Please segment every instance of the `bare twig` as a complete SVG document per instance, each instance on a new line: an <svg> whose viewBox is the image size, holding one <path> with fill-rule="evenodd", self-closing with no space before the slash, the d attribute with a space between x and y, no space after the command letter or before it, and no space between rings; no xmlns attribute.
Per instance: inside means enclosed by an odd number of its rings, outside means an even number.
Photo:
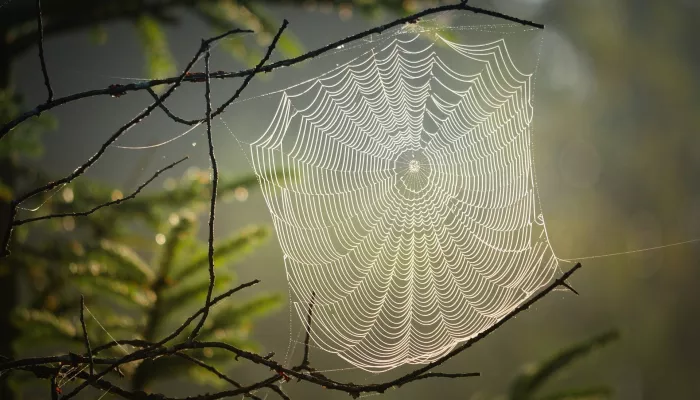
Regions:
<svg viewBox="0 0 700 400"><path fill-rule="evenodd" d="M162 95L153 103L131 120L120 128L105 141L95 154L70 174L62 178L30 191L11 202L10 207L10 215L13 222L16 215L17 207L23 202L35 195L49 191L59 186L70 182L87 171L106 151L119 137L151 114L153 110L173 93L182 83L193 66L199 59L203 51L201 46L187 65L183 72L178 76L174 84L170 86L166 92ZM3 250L0 255L5 256L9 254L8 246L14 224L9 224L5 237L3 237L4 243L0 243L0 246ZM234 33L247 32L239 29L235 29L220 35L206 40L202 43L208 45L214 42Z"/></svg>
<svg viewBox="0 0 700 400"><path fill-rule="evenodd" d="M84 295L81 294L80 301L80 320L83 332L84 343L86 348L90 366L90 375L94 375L94 363L92 351L87 330L84 315L85 303L84 299Z"/></svg>
<svg viewBox="0 0 700 400"><path fill-rule="evenodd" d="M358 397L363 393L382 393L392 387L397 387L417 380L421 380L423 374L413 375L410 374L389 382L374 384L359 385L353 383L339 382L319 374L304 372L297 370L287 368L275 361L222 342L186 342L174 346L164 352L169 353L188 348L218 348L232 353L241 358L245 358L254 363L265 366L275 371L282 377L287 380L293 377L303 381L309 382L325 388L344 392L354 397ZM448 378L478 376L478 373L467 373L465 374L437 374L432 377L450 377Z"/></svg>
<svg viewBox="0 0 700 400"><path fill-rule="evenodd" d="M192 363L197 365L211 372L221 379L231 384L236 388L240 388L243 386L231 378L217 370L215 367L211 366L200 360L185 353L177 352L175 355L187 360Z"/></svg>
<svg viewBox="0 0 700 400"><path fill-rule="evenodd" d="M229 383L237 388L242 388L243 386L228 376L224 374L214 367L200 360L185 353L177 352L175 355L187 360L192 363L197 365L211 372L221 379ZM251 393L249 393L246 395L256 400L260 400L260 398Z"/></svg>
<svg viewBox="0 0 700 400"><path fill-rule="evenodd" d="M209 156L212 169L212 192L210 202L209 227L208 248L209 274L210 279L203 316L190 335L190 339L195 339L205 322L209 311L208 307L212 296L215 281L214 264L214 226L218 179L218 169L214 149L211 126L211 120L214 114L212 113L210 93L209 60L210 53L208 43L202 42L205 47L205 66L206 72L205 87L207 135L209 150ZM247 86L254 76L259 72L271 55L289 22L285 19L282 25L268 47L267 52L250 75L246 76L243 82L231 98L222 104L217 111L224 109L239 97L242 92Z"/></svg>
<svg viewBox="0 0 700 400"><path fill-rule="evenodd" d="M497 18L535 28L544 29L544 25L482 8L469 6L464 2L461 3L441 6L426 9L416 13L370 29L360 33L350 36L296 57L279 61L271 64L262 69L261 72L268 72L283 67L287 67L315 57L332 50L339 46L354 42L372 34L379 34L391 28L408 23L429 15L448 11L459 10L470 11L476 14L488 15ZM226 78L230 77L245 76L253 71L249 70L239 71L241 72L220 74L214 78Z"/></svg>
<svg viewBox="0 0 700 400"><path fill-rule="evenodd" d="M129 130L139 123L145 118L148 117L155 108L172 94L182 83L196 61L198 61L204 49L200 48L177 79L174 84L170 86L166 92L162 95L153 103L131 120L120 128L104 142L98 151L72 173L65 177L49 183L41 187L34 189L15 200L15 204L20 204L24 201L36 195L53 189L60 185L70 182L81 175L97 161L104 153L121 135ZM208 45L212 41L203 41ZM231 32L241 32L238 30Z"/></svg>
<svg viewBox="0 0 700 400"><path fill-rule="evenodd" d="M140 348L152 346L154 343L143 340L137 339L123 339L121 340L111 341L99 346L93 348L93 355L110 348L117 346L123 345L127 345Z"/></svg>
<svg viewBox="0 0 700 400"><path fill-rule="evenodd" d="M16 360L6 361L0 364L0 371L6 371L41 365L56 363L71 364L90 364L90 358L73 353L67 353L69 354L62 355L38 357L32 357ZM93 357L93 363L96 365L113 365L120 359L114 358L109 358Z"/></svg>
<svg viewBox="0 0 700 400"><path fill-rule="evenodd" d="M170 400L176 400L164 397L148 397L151 396L141 391L128 391L112 383L105 380L90 382L90 386L94 387L121 397L128 400L143 400L147 399ZM38 378L51 379L56 369L52 367L40 366L28 366L21 369L34 373ZM75 374L75 378L86 380L90 378L89 374L83 371L80 371ZM52 389L56 394L56 400L58 397L59 391L57 386L52 385Z"/></svg>
<svg viewBox="0 0 700 400"><path fill-rule="evenodd" d="M215 212L218 182L218 168L215 153L211 125L212 112L211 99L211 89L209 73L210 63L210 49L207 43L205 51L205 70L206 72L205 85L206 117L207 135L210 163L212 171L212 185L210 203L210 209L208 227L209 227L208 246L208 251L209 283L205 303L205 308L202 317L190 335L190 339L195 339L207 319L211 299L215 283L214 245Z"/></svg>
<svg viewBox="0 0 700 400"><path fill-rule="evenodd" d="M161 174L188 159L190 157L185 157L157 171L146 181L137 188L134 192L127 196L122 198L104 203L94 207L88 211L54 214L14 221L11 225L18 226L28 223L43 220L66 217L72 217L87 216L103 208L119 204L134 198L149 184Z"/></svg>
<svg viewBox="0 0 700 400"><path fill-rule="evenodd" d="M204 312L206 308L209 308L224 299L241 290L251 286L255 285L261 281L256 279L255 280L242 284L216 297L212 300L208 306L206 305L201 308L186 320L181 326L168 336L152 346L155 347L161 346L166 343L173 339L177 336L198 316Z"/></svg>
<svg viewBox="0 0 700 400"><path fill-rule="evenodd" d="M203 311L203 307L192 315L183 325L161 342L118 359L95 358L94 363L107 365L104 371L87 379L72 392L65 396L64 400L71 398L86 386L93 385L110 371L124 363L156 357L170 355L190 349L218 348L232 353L239 357L271 369L277 373L273 382L292 377L330 389L345 392L356 398L364 393L382 393L393 387L399 387L415 381L431 378L459 378L477 376L477 373L458 373L454 374L430 372L435 368L483 339L505 323L524 311L558 287L582 266L577 264L559 278L501 319L490 328L459 346L446 355L435 361L398 378L386 382L362 385L340 382L325 377L288 368L271 359L222 342L200 342L187 340L171 347L161 347L164 343L176 336ZM0 364L0 371L21 368L25 369L55 362L86 363L90 360L76 354L70 355L46 357L13 361ZM238 388L236 391L227 391L214 394L209 397L193 397L197 399L216 399L234 394L244 394L248 392ZM220 301L228 294L254 284L250 282L214 299L212 303ZM248 387L267 387L269 384Z"/></svg>
<svg viewBox="0 0 700 400"><path fill-rule="evenodd" d="M280 377L275 375L250 385L232 390L221 391L216 393L184 397L170 397L158 394L151 394L140 391L130 391L122 388L106 380L102 380L92 381L89 374L83 371L79 371L74 377L84 380L84 383L90 381L89 385L128 400L215 400L233 397L240 395L246 395L260 389L269 388L273 389L273 384L281 379ZM51 374L55 372L55 368L43 366L28 366L21 369L34 373L38 378L51 379ZM71 395L66 395L61 398L65 399Z"/></svg>
<svg viewBox="0 0 700 400"><path fill-rule="evenodd" d="M577 295L579 295L578 291L576 290L566 282L562 282L562 286L566 288L570 291Z"/></svg>
<svg viewBox="0 0 700 400"><path fill-rule="evenodd" d="M148 358L147 356L153 349L158 348L176 337L194 321L206 309L214 305L224 299L241 290L261 282L258 279L242 284L214 298L209 305L205 305L189 317L183 324L170 334L160 341L146 348L124 356L98 374L94 375L77 387L63 398L65 400L72 398L89 385L99 380L121 364L137 360ZM4 364L0 364L0 370L2 372Z"/></svg>
<svg viewBox="0 0 700 400"><path fill-rule="evenodd" d="M479 342L519 314L526 310L535 303L560 286L577 270L582 267L579 262L550 284L502 318L489 328L465 342L444 356L403 376L387 382L375 384L359 385L337 382L324 377L305 374L301 372L286 368L275 362L264 358L258 355L223 344L213 342L203 343L193 343L193 345L204 345L204 347L218 347L233 352L238 356L268 367L276 371L285 373L296 378L318 384L327 388L346 392L355 397L368 392L382 393L392 387L397 387L420 379L430 371ZM472 373L467 376L474 376Z"/></svg>
<svg viewBox="0 0 700 400"><path fill-rule="evenodd" d="M316 293L312 290L312 296L308 306L307 313L307 319L305 328L306 332L304 343L304 350L302 362L295 368L298 370L310 370L309 352L309 348L312 326L312 319L313 309L315 302Z"/></svg>
<svg viewBox="0 0 700 400"><path fill-rule="evenodd" d="M59 389L56 382L56 376L52 375L50 379L50 383L51 399L54 400L58 400L58 391Z"/></svg>
<svg viewBox="0 0 700 400"><path fill-rule="evenodd" d="M453 379L469 377L479 377L480 373L476 372L470 373L450 373L430 372L419 376L412 380L414 382L420 380L434 378L444 378Z"/></svg>
<svg viewBox="0 0 700 400"><path fill-rule="evenodd" d="M44 34L43 19L41 5L41 0L36 0L36 7L38 39L39 58L44 79L44 83L47 89L48 95L47 103L52 102L54 93L51 86L47 68L45 60L44 51Z"/></svg>
<svg viewBox="0 0 700 400"><path fill-rule="evenodd" d="M268 47L265 55L255 67L247 73L241 76L245 76L244 81L233 95L212 113L211 117L215 117L225 111L225 109L237 99L238 99L242 92L244 90L255 75L266 70L265 64L268 61L280 38L289 23L285 18L281 26Z"/></svg>
<svg viewBox="0 0 700 400"><path fill-rule="evenodd" d="M278 395L281 399L286 400L291 400L290 397L285 394L279 386L272 384L271 384L267 387L270 389Z"/></svg>
<svg viewBox="0 0 700 400"><path fill-rule="evenodd" d="M168 117L181 124L192 126L202 122L201 120L186 120L177 116L163 103L159 103L159 108L165 112ZM157 101L158 97L157 93L150 87L146 89L151 96Z"/></svg>
<svg viewBox="0 0 700 400"><path fill-rule="evenodd" d="M581 264L578 263L567 271L559 278L543 289L502 318L490 327L474 337L468 340L444 356L437 360L422 367L407 375L405 379L411 380L425 373L438 366L462 352L483 339L522 312L528 309L535 303L543 298L552 291L561 285L577 270L581 268ZM393 385L402 385L402 378L392 381Z"/></svg>

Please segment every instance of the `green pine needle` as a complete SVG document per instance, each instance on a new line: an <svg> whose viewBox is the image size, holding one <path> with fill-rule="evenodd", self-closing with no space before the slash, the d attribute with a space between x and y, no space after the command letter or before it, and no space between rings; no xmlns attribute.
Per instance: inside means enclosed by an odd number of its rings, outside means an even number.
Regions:
<svg viewBox="0 0 700 400"><path fill-rule="evenodd" d="M533 370L522 374L515 379L511 386L510 395L510 400L528 400L533 399L534 394L558 372L567 367L597 348L604 346L619 338L618 331L610 331L586 340L564 349L550 359L542 363Z"/></svg>
<svg viewBox="0 0 700 400"><path fill-rule="evenodd" d="M136 20L136 25L146 58L146 70L150 79L158 79L165 78L176 75L177 72L174 59L170 51L167 41L167 37L157 20L147 15L144 15Z"/></svg>
<svg viewBox="0 0 700 400"><path fill-rule="evenodd" d="M250 252L264 242L269 235L269 229L262 226L251 226L228 238L217 242L214 255L215 266L218 268L223 265L239 259ZM176 281L184 281L199 272L205 272L208 264L208 256L205 248L203 249L183 266L179 268L172 278Z"/></svg>

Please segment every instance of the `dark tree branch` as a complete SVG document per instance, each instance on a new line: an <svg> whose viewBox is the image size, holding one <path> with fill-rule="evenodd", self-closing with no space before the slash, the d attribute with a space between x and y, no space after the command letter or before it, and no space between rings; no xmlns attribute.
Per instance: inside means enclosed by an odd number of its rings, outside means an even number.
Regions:
<svg viewBox="0 0 700 400"><path fill-rule="evenodd" d="M216 368L198 359L187 354L182 352L179 352L174 354L211 372L221 379L229 383L237 388L241 388L243 386L231 378L217 370Z"/></svg>
<svg viewBox="0 0 700 400"><path fill-rule="evenodd" d="M170 86L166 92L139 114L126 124L121 127L104 142L97 152L84 163L67 176L30 191L11 202L10 207L10 215L13 222L16 215L17 208L21 203L34 196L41 193L47 192L59 186L70 182L87 171L106 151L119 137L151 114L153 110L173 93L182 83L193 66L199 59L204 49L201 47L187 65L185 69L176 80L174 84ZM3 239L5 243L0 243L0 248L3 249L0 255L5 256L9 254L8 246L14 224L11 223L7 228L7 234ZM208 45L229 35L244 32L249 32L246 30L235 29L222 34L202 42L208 46Z"/></svg>
<svg viewBox="0 0 700 400"><path fill-rule="evenodd" d="M175 337L205 309L206 305L190 316L184 324L162 341L118 359L95 358L94 363L107 365L104 371L96 375L87 375L84 382L63 398L70 399L88 385L97 385L101 377L120 365L129 362L170 355L190 349L218 348L232 353L236 356L266 367L278 373L267 381L275 382L292 377L330 389L345 392L356 398L365 393L383 393L389 388L402 386L415 381L432 378L457 378L479 376L475 373L458 373L454 374L430 372L435 368L477 343L557 288L582 266L578 263L560 277L497 322L490 328L459 346L446 355L437 360L398 378L386 382L362 385L340 382L318 375L305 373L294 369L290 369L267 357L243 350L229 344L220 342L200 342L187 340L171 347L161 347L164 343ZM0 371L22 368L23 369L32 368L55 362L64 362L74 364L90 362L88 358L73 354L60 356L44 357L6 362L0 365ZM190 399L216 399L239 394L244 394L254 389L244 390L239 388L233 391L226 391L204 396L195 396ZM213 299L212 303L216 303L236 291L254 283L250 282ZM246 388L256 388L269 387L270 383L262 381ZM128 399L133 397L121 396Z"/></svg>
<svg viewBox="0 0 700 400"><path fill-rule="evenodd" d="M242 284L216 297L211 301L209 305L206 305L201 308L186 320L181 326L168 336L152 346L155 347L159 347L173 339L181 333L195 318L201 314L203 314L206 308L209 308L224 299L229 297L233 294L241 290L251 286L255 285L261 281L256 279L255 280Z"/></svg>
<svg viewBox="0 0 700 400"><path fill-rule="evenodd" d="M50 383L51 399L54 400L58 400L58 391L59 389L56 383L56 376L52 375L50 379Z"/></svg>
<svg viewBox="0 0 700 400"><path fill-rule="evenodd" d="M74 217L87 216L103 208L120 204L136 197L141 191L161 174L188 159L190 157L185 157L157 171L146 181L142 184L132 193L128 196L98 205L87 211L55 214L46 215L44 216L13 221L12 225L19 226L32 222L43 220L66 217Z"/></svg>
<svg viewBox="0 0 700 400"><path fill-rule="evenodd" d="M579 295L578 291L576 290L566 282L564 280L561 285L570 291L577 295Z"/></svg>
<svg viewBox="0 0 700 400"><path fill-rule="evenodd" d="M242 395L261 389L272 387L273 384L281 379L280 377L275 375L266 379L242 388L209 394L192 396L184 398L179 398L158 397L157 400L215 400Z"/></svg>
<svg viewBox="0 0 700 400"><path fill-rule="evenodd" d="M544 29L544 25L530 21L513 17L497 12L467 5L465 1L457 4L447 5L430 8L385 24L345 38L299 56L292 58L279 61L271 64L263 68L261 72L268 72L281 67L287 67L315 57L334 49L339 46L354 42L372 34L380 34L390 28L408 23L411 23L423 17L433 14L448 11L459 10L470 11L476 14L481 14L540 29ZM219 74L218 78L242 76L249 74L252 70L244 70L233 74L229 73Z"/></svg>
<svg viewBox="0 0 700 400"><path fill-rule="evenodd" d="M178 356L211 372L221 379L231 384L237 388L244 388L241 384L237 382L214 367L194 357L182 352L175 352L174 355ZM152 342L140 340L119 340L110 342L95 348L92 353L96 354L106 349L119 345L125 344L142 348L155 346ZM83 359L71 354L67 356L60 356L54 362L75 363L82 363ZM34 359L31 367L47 363L47 359ZM113 364L117 362L117 359L99 359L100 364ZM250 392L246 396L259 400L261 399ZM280 390L277 386L272 385L268 386L274 391ZM12 368L27 368L27 366L16 366ZM81 316L81 321L85 320Z"/></svg>
<svg viewBox="0 0 700 400"><path fill-rule="evenodd" d="M209 156L212 169L212 192L210 202L209 227L208 248L209 274L210 279L203 316L190 335L190 339L194 340L204 324L208 315L210 303L215 281L214 264L214 226L218 179L218 169L214 149L211 126L211 119L216 113L212 114L210 91L209 56L210 58L209 43L203 42L203 46L206 46L205 63L206 74L205 75L205 89L207 134L209 150ZM244 80L233 96L232 96L217 109L217 112L221 112L240 96L240 95L255 75L260 71L271 55L288 23L286 18L269 46L265 55L251 73Z"/></svg>
<svg viewBox="0 0 700 400"><path fill-rule="evenodd" d="M482 8L469 6L465 3L453 4L429 8L422 11L337 41L297 57L285 59L268 65L262 68L258 72L269 72L282 67L288 67L315 57L344 44L355 41L376 33L381 33L390 28L411 22L426 16L447 11L461 10L486 15L536 28L543 29L544 25ZM128 92L142 90L152 87L167 84L172 84L181 80L178 76L164 79L158 79L124 85L111 85L107 88L94 90L78 93L48 102L24 113L0 128L0 140L10 131L26 119L38 115L42 112L77 100L95 96L106 95L112 96L124 94ZM248 69L236 72L216 72L209 75L213 78L230 78L248 76L256 69ZM192 76L182 79L187 82L200 82L202 77ZM219 114L214 113L213 118Z"/></svg>
<svg viewBox="0 0 700 400"><path fill-rule="evenodd" d="M193 66L199 59L204 50L201 46L198 51L188 64L182 73L177 78L173 85L153 103L126 124L119 129L105 141L98 151L72 173L65 177L49 183L46 185L35 189L27 193L15 200L15 204L20 204L30 198L40 193L46 192L62 184L70 182L81 175L97 161L104 153L121 135L129 130L139 123L145 118L149 116L154 109L172 94L183 82ZM243 31L237 29L226 33L226 35L221 35L217 36L218 39L234 33L239 33ZM210 39L203 42L207 46L215 40Z"/></svg>
<svg viewBox="0 0 700 400"><path fill-rule="evenodd" d="M472 373L448 373L430 372L419 376L412 380L413 382L424 379L437 378L445 378L452 379L470 377L479 377L480 373L476 372Z"/></svg>
<svg viewBox="0 0 700 400"><path fill-rule="evenodd" d="M47 103L52 101L54 93L50 83L50 81L44 55L44 32L42 12L41 5L41 0L36 0L36 9L37 23L38 39L39 57L42 71L44 79L44 83L47 89L48 94Z"/></svg>
<svg viewBox="0 0 700 400"><path fill-rule="evenodd" d="M220 301L243 289L259 283L258 279L242 284L218 296L212 300L210 304L204 306L193 314L177 329L160 341L148 347L130 354L126 355L118 360L103 371L98 374L94 375L77 387L63 398L65 400L72 398L89 385L99 380L120 365L129 362L146 359L148 354L155 348L160 347L176 337L194 321L199 315L204 313L204 310L209 308ZM3 371L3 365L0 365L0 371Z"/></svg>
<svg viewBox="0 0 700 400"><path fill-rule="evenodd" d="M80 315L80 320L82 328L83 334L84 342L89 360L90 370L90 376L94 375L94 363L92 351L87 330L84 315L85 304L84 297L81 293Z"/></svg>
<svg viewBox="0 0 700 400"><path fill-rule="evenodd" d="M244 81L234 94L218 108L211 116L215 117L224 112L228 106L232 104L241 94L248 85L254 76L259 73L264 71L266 69L265 64L269 59L279 40L282 34L288 25L288 22L285 18L281 26L268 47L266 53L259 63L251 70L242 76L245 76Z"/></svg>
<svg viewBox="0 0 700 400"><path fill-rule="evenodd" d="M169 398L151 395L141 391L128 391L106 380L98 380L90 383L90 386L116 395L128 400L175 400ZM21 369L34 373L35 376L42 379L54 379L53 377L56 369L52 367L40 366L28 366ZM83 371L79 371L74 377L86 381L92 376ZM58 397L59 391L57 386L52 385L52 391L56 393L56 400Z"/></svg>
<svg viewBox="0 0 700 400"><path fill-rule="evenodd" d="M204 362L185 353L179 352L174 354L187 360L192 363L197 365L211 372L219 378L229 383L235 387L241 389L243 386L231 378L224 374L214 367ZM248 396L256 400L261 400L259 397L249 392Z"/></svg>
<svg viewBox="0 0 700 400"><path fill-rule="evenodd" d="M159 107L165 112L167 116L176 122L186 125L192 126L202 122L201 120L186 120L177 116L164 104L160 102ZM152 88L148 86L147 91L157 102L158 96Z"/></svg>
<svg viewBox="0 0 700 400"><path fill-rule="evenodd" d="M273 384L271 384L267 387L270 389L278 395L281 399L286 400L291 400L290 397L285 394L280 387Z"/></svg>
<svg viewBox="0 0 700 400"><path fill-rule="evenodd" d="M246 395L257 390L267 388L274 388L273 384L282 378L275 375L250 385L232 390L221 391L216 393L184 397L170 397L159 394L152 394L141 391L130 391L122 388L106 380L91 381L89 385L98 389L111 393L128 400L217 400L242 395ZM24 367L21 369L34 373L38 378L47 379L51 379L52 373L55 373L55 368L38 365ZM92 377L84 371L80 371L74 376L86 382ZM66 394L62 399L69 398Z"/></svg>
<svg viewBox="0 0 700 400"><path fill-rule="evenodd" d="M211 299L215 283L214 246L215 212L218 182L218 168L216 159L211 126L212 111L211 100L211 89L209 73L210 63L210 49L207 43L205 51L205 69L206 73L205 84L206 119L207 135L210 163L212 171L212 188L210 202L210 209L208 227L209 227L208 246L208 254L209 284L206 297L204 313L196 326L190 334L190 339L195 339L205 322L208 316Z"/></svg>
<svg viewBox="0 0 700 400"><path fill-rule="evenodd" d="M6 371L47 364L58 363L73 365L90 363L90 358L73 353L67 353L69 354L62 355L39 357L33 357L16 360L6 361L0 364L0 371ZM113 365L120 359L114 358L109 358L93 357L93 363L96 365Z"/></svg>
<svg viewBox="0 0 700 400"><path fill-rule="evenodd" d="M116 346L123 345L127 345L141 348L146 347L153 346L153 343L144 340L136 339L124 339L120 340L112 341L96 347L93 350L93 354L97 354L102 351L109 349Z"/></svg>
<svg viewBox="0 0 700 400"><path fill-rule="evenodd" d="M487 336L543 298L555 289L559 287L577 270L582 266L578 263L560 277L509 313L489 328L473 338L468 340L441 358L398 378L384 383L364 385L358 385L333 381L327 378L304 374L300 372L285 368L279 364L255 354L244 351L225 344L207 343L209 346L222 348L232 352L241 357L266 366L279 372L284 372L289 375L299 379L322 385L329 389L344 391L354 396L358 396L362 393L371 392L381 393L394 386L400 386L420 379L430 371L440 365L469 348Z"/></svg>
<svg viewBox="0 0 700 400"><path fill-rule="evenodd" d="M166 337L157 343L151 343L139 340L124 340L110 343L96 347L94 353L104 350L118 344L126 344L143 347L143 349L118 359L110 358L93 358L94 364L102 364L111 366L93 377L96 381L120 365L129 362L149 358L153 350L160 348L166 343L176 337L186 329L197 317L203 313L205 307L202 307L194 313L179 327ZM81 363L89 363L89 358L71 353L66 355L28 358L17 360L7 360L0 365L0 372L16 369L54 363L76 364ZM254 285L260 282L259 280L254 280L249 282L242 284L212 299L210 307L229 297L239 291Z"/></svg>
<svg viewBox="0 0 700 400"><path fill-rule="evenodd" d="M54 363L63 363L72 364L89 362L89 358L70 353L66 355L27 358L18 360L12 360L5 357L0 357L4 362L0 366L0 372L26 367ZM93 351L93 355L118 345L125 344L142 348L146 351L151 351L162 346L182 333L197 317L203 313L205 305L195 312L170 334L160 341L156 343L140 340L121 340L109 342L103 345L97 346ZM255 285L261 281L256 279L233 288L214 298L211 302L211 307L241 290ZM130 355L118 359L110 358L93 358L94 363L99 364L112 365L121 362L121 364L130 361L122 361Z"/></svg>
<svg viewBox="0 0 700 400"><path fill-rule="evenodd" d="M388 389L395 386L399 386L419 380L425 379L422 374L415 375L409 374L395 380L383 383L360 385L352 383L340 382L316 373L306 373L298 370L287 368L275 361L259 355L235 347L226 343L220 342L185 342L164 350L165 353L171 353L185 349L194 348L216 348L228 351L241 358L244 358L256 364L264 366L277 372L283 379L288 380L294 377L301 381L305 381L329 389L345 392L355 398L359 397L363 393L383 393ZM465 374L438 374L431 377L449 377L449 378L478 376L478 373L467 373Z"/></svg>
<svg viewBox="0 0 700 400"><path fill-rule="evenodd" d="M312 296L308 306L307 313L307 317L306 324L305 328L306 332L304 343L304 350L302 362L294 369L301 370L310 370L309 349L310 340L312 328L312 321L313 309L315 302L316 295L315 291L312 291Z"/></svg>
<svg viewBox="0 0 700 400"><path fill-rule="evenodd" d="M407 379L413 379L427 372L469 348L474 344L480 341L493 332L498 329L504 324L515 317L519 314L527 309L550 293L550 292L559 287L577 270L582 266L578 262L576 265L567 271L561 276L528 300L523 303L493 325L479 334L465 342L444 356L437 360L422 367L407 375ZM400 378L391 382L397 385L402 385Z"/></svg>

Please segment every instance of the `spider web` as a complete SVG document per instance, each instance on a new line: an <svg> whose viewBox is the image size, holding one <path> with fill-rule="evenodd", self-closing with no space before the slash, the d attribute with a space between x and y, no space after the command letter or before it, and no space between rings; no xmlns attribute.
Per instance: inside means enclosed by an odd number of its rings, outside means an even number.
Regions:
<svg viewBox="0 0 700 400"><path fill-rule="evenodd" d="M303 321L308 304L314 299L312 339L318 347L337 354L355 366L370 371L383 371L405 364L427 363L444 355L458 344L486 330L550 280L559 265L550 247L538 202L531 153L531 76L515 67L503 39L462 44L449 40L447 35L432 32L433 44L421 40L423 33L401 31L355 59L320 76L279 92L281 97L267 130L249 145L250 154L284 254L286 272L296 310ZM293 172L294 177L278 178L266 172L281 168Z"/></svg>

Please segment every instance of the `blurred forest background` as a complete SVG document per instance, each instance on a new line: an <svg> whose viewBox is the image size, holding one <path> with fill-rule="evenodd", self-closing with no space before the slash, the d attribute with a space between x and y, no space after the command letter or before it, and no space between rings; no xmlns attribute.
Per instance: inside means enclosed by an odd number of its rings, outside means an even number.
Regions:
<svg viewBox="0 0 700 400"><path fill-rule="evenodd" d="M535 102L534 156L543 212L554 251L566 259L646 248L700 237L700 188L696 183L700 165L700 51L697 44L700 3L693 0L603 0L579 1L533 0L472 1L474 5L545 23ZM202 129L167 146L138 151L113 148L83 177L57 193L38 212L22 211L21 219L52 211L81 210L128 194L160 168L188 154L192 158L161 175L138 199L86 218L55 220L16 230L11 257L0 261L0 355L40 355L61 348L82 349L78 322L79 294L84 292L88 308L113 336L154 338L203 301L206 284L203 218L210 175ZM620 340L557 373L548 383L550 393L565 388L608 387L616 399L699 399L698 368L700 246L691 244L653 251L587 260L571 282L582 296L558 291L446 366L451 371L480 371L483 377L466 380L426 381L384 395L390 400L436 396L474 400L521 398L508 391L511 383L538 370L536 365L570 346L613 328L619 330ZM213 56L214 68L233 71L255 63L284 17L292 23L274 59L294 55L437 2L419 1L177 1L43 1L46 29L45 52L56 96L147 78L175 75L198 48L200 39L235 25L267 33L226 40ZM224 178L217 227L222 286L257 278L263 281L250 295L219 310L205 334L262 351L284 354L290 337L286 282L280 250L270 231L270 217L245 159L230 139L216 148ZM0 142L0 200L68 173L95 151L108 135L152 100L147 92L116 98L97 97L55 109L13 131ZM36 48L35 2L26 0L0 1L0 123L46 100ZM128 372L134 387L177 390L178 395L200 393L212 380L183 366L143 366ZM156 143L180 131L163 115L155 115L132 131L124 144ZM168 103L187 118L201 117L204 110L200 85L187 85ZM285 385L293 398L343 398L310 385ZM346 369L331 376L348 381L365 382L373 377ZM88 314L87 324L96 344L108 341L106 334ZM254 368L226 365L245 382L259 376ZM245 130L245 120L234 129Z"/></svg>

